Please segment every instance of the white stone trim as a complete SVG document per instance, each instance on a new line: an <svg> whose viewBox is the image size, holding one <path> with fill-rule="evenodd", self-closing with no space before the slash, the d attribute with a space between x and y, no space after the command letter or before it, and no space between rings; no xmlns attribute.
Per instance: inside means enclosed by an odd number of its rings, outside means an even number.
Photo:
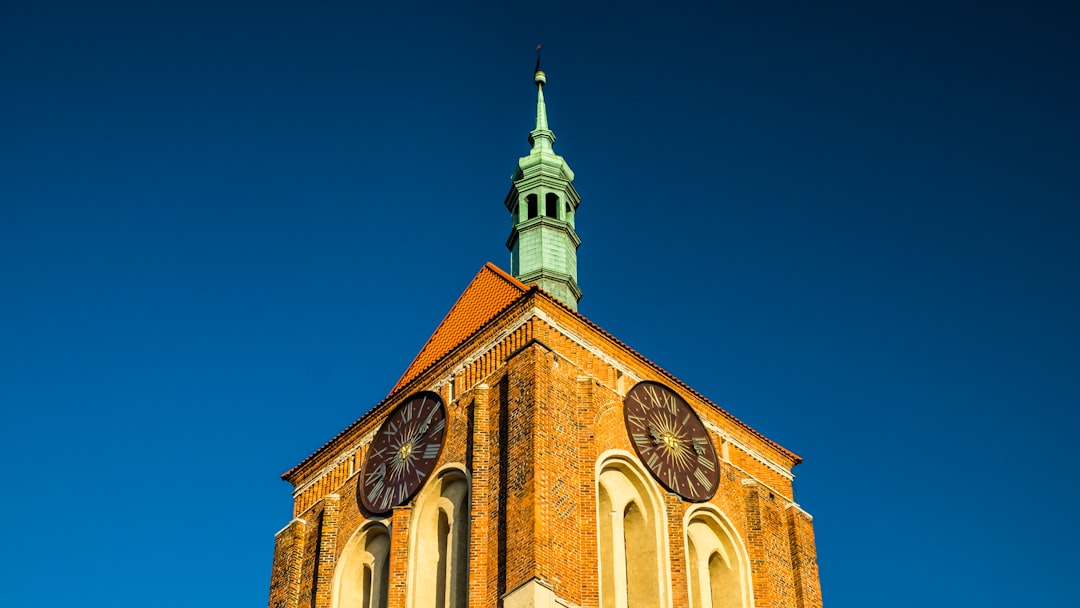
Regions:
<svg viewBox="0 0 1080 608"><path fill-rule="evenodd" d="M614 358L609 355L599 348L587 342L583 337L576 334L557 322L538 308L534 307L530 312L537 318L557 329L564 335L595 356L603 361L608 365L620 372L625 376L632 378L635 384L641 380L626 367L621 364Z"/></svg>
<svg viewBox="0 0 1080 608"><path fill-rule="evenodd" d="M786 506L785 509L794 509L800 512L804 515L811 521L813 521L813 516L795 502L792 502Z"/></svg>
<svg viewBox="0 0 1080 608"><path fill-rule="evenodd" d="M355 446L348 450L320 469L308 482L296 487L292 495L294 499L298 498L302 493L319 481L335 468L356 454L360 447L369 443L375 432L370 433ZM353 475L349 474L346 478L347 479Z"/></svg>
<svg viewBox="0 0 1080 608"><path fill-rule="evenodd" d="M789 480L794 480L794 475L789 471L777 464L772 462L759 452L751 448L724 431L717 425L707 420L701 419L702 424L708 429L719 435L725 441L730 443L783 477Z"/></svg>
<svg viewBox="0 0 1080 608"><path fill-rule="evenodd" d="M755 478L745 471L738 467L733 465L734 468L747 475L747 477L741 480L741 485L758 485L766 489L775 496L778 496L789 502L789 505L799 506L793 501L792 497L790 497L769 485Z"/></svg>
<svg viewBox="0 0 1080 608"><path fill-rule="evenodd" d="M497 344L505 339L522 327L529 319L533 317L532 310L524 311L517 319L515 319L502 330L491 338L482 343L465 357L451 372L451 377L455 377L463 372L493 348ZM465 391L469 390L474 387L465 387ZM482 382L475 385L486 384Z"/></svg>
<svg viewBox="0 0 1080 608"><path fill-rule="evenodd" d="M579 607L556 595L552 586L542 579L533 577L513 590L504 594L501 598L504 608L579 608Z"/></svg>
<svg viewBox="0 0 1080 608"><path fill-rule="evenodd" d="M284 527L274 534L275 538L284 532L291 527L294 523L298 522L306 526L306 520L299 518L294 518L288 523Z"/></svg>

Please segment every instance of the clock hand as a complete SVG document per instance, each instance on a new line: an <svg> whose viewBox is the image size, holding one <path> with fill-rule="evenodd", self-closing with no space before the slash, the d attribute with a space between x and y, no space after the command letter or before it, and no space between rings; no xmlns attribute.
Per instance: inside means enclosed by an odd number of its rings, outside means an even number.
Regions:
<svg viewBox="0 0 1080 608"><path fill-rule="evenodd" d="M426 433L429 427L432 418L436 412L436 409L432 409L429 413L424 422L420 427L418 433L418 437Z"/></svg>
<svg viewBox="0 0 1080 608"><path fill-rule="evenodd" d="M648 428L651 437L654 444L657 445L663 443L663 437L661 431L654 425L650 424Z"/></svg>
<svg viewBox="0 0 1080 608"><path fill-rule="evenodd" d="M385 463L382 463L375 471L369 474L369 479L377 481L381 480L385 477L386 469Z"/></svg>
<svg viewBox="0 0 1080 608"><path fill-rule="evenodd" d="M705 450L702 444L703 440L700 440L700 438L695 438L693 442L693 447L695 451L698 456L702 456L705 454Z"/></svg>

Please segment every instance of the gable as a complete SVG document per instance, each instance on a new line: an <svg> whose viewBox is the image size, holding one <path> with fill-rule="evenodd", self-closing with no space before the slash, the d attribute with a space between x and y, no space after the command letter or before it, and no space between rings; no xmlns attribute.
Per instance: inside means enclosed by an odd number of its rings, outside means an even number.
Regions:
<svg viewBox="0 0 1080 608"><path fill-rule="evenodd" d="M392 389L391 394L433 364L528 291L529 287L488 261L472 280Z"/></svg>

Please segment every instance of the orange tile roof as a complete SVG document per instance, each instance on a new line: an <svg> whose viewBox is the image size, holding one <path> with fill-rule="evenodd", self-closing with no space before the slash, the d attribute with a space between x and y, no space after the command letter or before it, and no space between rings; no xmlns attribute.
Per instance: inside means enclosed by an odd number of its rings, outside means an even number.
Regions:
<svg viewBox="0 0 1080 608"><path fill-rule="evenodd" d="M391 394L412 379L455 347L529 290L521 281L488 262L473 279L392 389Z"/></svg>

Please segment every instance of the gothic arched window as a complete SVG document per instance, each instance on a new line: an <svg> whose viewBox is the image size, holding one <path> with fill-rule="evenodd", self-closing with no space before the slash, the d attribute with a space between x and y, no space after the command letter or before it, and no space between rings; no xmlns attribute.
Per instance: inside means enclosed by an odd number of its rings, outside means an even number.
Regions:
<svg viewBox="0 0 1080 608"><path fill-rule="evenodd" d="M602 459L598 471L598 529L601 608L663 608L668 606L666 539L662 505L654 486L641 469L628 455L614 455Z"/></svg>
<svg viewBox="0 0 1080 608"><path fill-rule="evenodd" d="M409 599L407 605L411 608L466 608L468 584L469 552L469 481L461 469L449 468L432 478L417 498L410 524L409 575Z"/></svg>
<svg viewBox="0 0 1080 608"><path fill-rule="evenodd" d="M688 513L685 526L688 561L688 579L690 588L691 608L750 608L750 595L747 574L749 569L745 551L733 528L720 514L710 507L701 507Z"/></svg>
<svg viewBox="0 0 1080 608"><path fill-rule="evenodd" d="M347 543L336 565L334 583L333 604L334 608L386 608L389 576L389 557L390 535L389 530L380 522L373 522L358 530Z"/></svg>

